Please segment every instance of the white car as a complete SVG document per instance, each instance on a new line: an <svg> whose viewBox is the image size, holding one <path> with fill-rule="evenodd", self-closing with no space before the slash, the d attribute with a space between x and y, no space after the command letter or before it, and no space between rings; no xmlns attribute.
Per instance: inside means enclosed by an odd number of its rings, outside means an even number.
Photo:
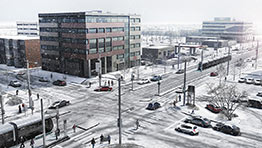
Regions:
<svg viewBox="0 0 262 148"><path fill-rule="evenodd" d="M246 84L254 84L254 79L253 78L249 78L246 80Z"/></svg>
<svg viewBox="0 0 262 148"><path fill-rule="evenodd" d="M261 85L261 80L259 79L255 79L254 82L255 85Z"/></svg>
<svg viewBox="0 0 262 148"><path fill-rule="evenodd" d="M246 78L243 78L243 77L239 79L238 82L241 83L245 83L246 82Z"/></svg>
<svg viewBox="0 0 262 148"><path fill-rule="evenodd" d="M150 80L148 79L140 79L142 80L138 81L139 86L140 85L150 83Z"/></svg>
<svg viewBox="0 0 262 148"><path fill-rule="evenodd" d="M176 131L192 135L198 135L199 133L198 129L196 128L198 127L190 124L186 124L182 123L184 124L179 124L175 129Z"/></svg>

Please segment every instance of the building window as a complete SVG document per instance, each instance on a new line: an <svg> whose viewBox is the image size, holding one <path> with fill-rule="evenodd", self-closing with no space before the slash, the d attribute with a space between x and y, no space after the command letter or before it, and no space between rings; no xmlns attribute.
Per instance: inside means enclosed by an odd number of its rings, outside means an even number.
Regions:
<svg viewBox="0 0 262 148"><path fill-rule="evenodd" d="M106 47L106 52L108 52L112 51L112 47Z"/></svg>
<svg viewBox="0 0 262 148"><path fill-rule="evenodd" d="M123 41L124 39L124 37L122 36L120 37L118 37L118 41Z"/></svg>
<svg viewBox="0 0 262 148"><path fill-rule="evenodd" d="M135 27L135 31L140 31L142 29L139 27Z"/></svg>
<svg viewBox="0 0 262 148"><path fill-rule="evenodd" d="M124 54L119 54L118 56L117 54L117 59L123 59L124 58Z"/></svg>
<svg viewBox="0 0 262 148"><path fill-rule="evenodd" d="M136 35L135 38L136 39L140 39L140 35Z"/></svg>
<svg viewBox="0 0 262 148"><path fill-rule="evenodd" d="M138 51L134 53L136 54L134 55L139 56L140 55L140 51Z"/></svg>
<svg viewBox="0 0 262 148"><path fill-rule="evenodd" d="M105 49L104 47L100 48L99 49L99 53L103 53Z"/></svg>
<svg viewBox="0 0 262 148"><path fill-rule="evenodd" d="M106 32L112 32L112 29L110 28L106 28Z"/></svg>
<svg viewBox="0 0 262 148"><path fill-rule="evenodd" d="M131 18L130 20L133 24L135 22L135 18Z"/></svg>
<svg viewBox="0 0 262 148"><path fill-rule="evenodd" d="M113 50L118 50L118 48L119 47L115 46L114 45Z"/></svg>
<svg viewBox="0 0 262 148"><path fill-rule="evenodd" d="M89 47L90 49L95 48L97 48L97 39L90 39L89 42Z"/></svg>
<svg viewBox="0 0 262 148"><path fill-rule="evenodd" d="M97 28L90 28L89 30L88 28L88 33L97 33Z"/></svg>
<svg viewBox="0 0 262 148"><path fill-rule="evenodd" d="M98 31L98 33L104 33L105 31L105 29L103 28L99 28Z"/></svg>
<svg viewBox="0 0 262 148"><path fill-rule="evenodd" d="M99 44L99 48L104 47L105 43L104 42L105 39L103 38L99 38L101 39L98 39Z"/></svg>
<svg viewBox="0 0 262 148"><path fill-rule="evenodd" d="M110 38L106 38L106 47L111 46L112 46L112 39Z"/></svg>
<svg viewBox="0 0 262 148"><path fill-rule="evenodd" d="M131 52L130 55L132 57L136 56L135 55L135 52Z"/></svg>
<svg viewBox="0 0 262 148"><path fill-rule="evenodd" d="M135 27L131 27L131 31L135 31Z"/></svg>
<svg viewBox="0 0 262 148"><path fill-rule="evenodd" d="M140 43L136 43L135 46L136 48L140 47Z"/></svg>
<svg viewBox="0 0 262 148"><path fill-rule="evenodd" d="M139 22L137 23L141 22L141 19L140 18L136 18L135 21L135 22Z"/></svg>
<svg viewBox="0 0 262 148"><path fill-rule="evenodd" d="M118 37L113 37L112 39L113 41L117 41L118 39Z"/></svg>
<svg viewBox="0 0 262 148"><path fill-rule="evenodd" d="M135 48L135 44L131 44L130 47L131 48Z"/></svg>
<svg viewBox="0 0 262 148"><path fill-rule="evenodd" d="M97 53L97 49L95 48L91 49L89 49L89 54L93 54Z"/></svg>
<svg viewBox="0 0 262 148"><path fill-rule="evenodd" d="M135 39L135 35L131 35L130 38L131 39Z"/></svg>

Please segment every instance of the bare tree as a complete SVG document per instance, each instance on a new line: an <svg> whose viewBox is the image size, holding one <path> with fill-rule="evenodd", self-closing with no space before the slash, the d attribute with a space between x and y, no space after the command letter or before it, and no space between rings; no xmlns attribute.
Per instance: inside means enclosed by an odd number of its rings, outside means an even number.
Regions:
<svg viewBox="0 0 262 148"><path fill-rule="evenodd" d="M219 84L221 84L221 79L226 77L226 69L224 65L223 64L219 64L216 68L217 73L218 71L219 80Z"/></svg>
<svg viewBox="0 0 262 148"><path fill-rule="evenodd" d="M223 112L225 116L226 116L228 120L231 120L234 114L233 114L237 108L241 105L241 103L237 103L236 100L240 100L244 95L245 97L245 92L239 92L235 85L231 85L226 83L227 82L224 82L220 83L218 84L220 85L208 84L208 90L209 88L208 94L210 95L210 99L209 102L214 105L218 107L223 109Z"/></svg>
<svg viewBox="0 0 262 148"><path fill-rule="evenodd" d="M240 58L238 61L237 60L235 65L239 70L239 77L241 77L241 71L244 67L245 69L246 63L243 59Z"/></svg>

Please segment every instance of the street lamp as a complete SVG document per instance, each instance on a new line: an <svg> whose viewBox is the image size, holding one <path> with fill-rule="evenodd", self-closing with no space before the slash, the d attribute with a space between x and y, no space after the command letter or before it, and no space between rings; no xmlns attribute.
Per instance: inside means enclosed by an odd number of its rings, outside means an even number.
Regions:
<svg viewBox="0 0 262 148"><path fill-rule="evenodd" d="M161 84L159 79L157 85L158 83L158 96L160 96L160 86Z"/></svg>

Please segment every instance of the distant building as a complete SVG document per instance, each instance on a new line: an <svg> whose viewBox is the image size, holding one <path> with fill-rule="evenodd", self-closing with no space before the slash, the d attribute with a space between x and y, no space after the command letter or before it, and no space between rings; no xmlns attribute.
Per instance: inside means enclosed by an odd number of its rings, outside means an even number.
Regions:
<svg viewBox="0 0 262 148"><path fill-rule="evenodd" d="M159 61L168 59L171 54L174 53L174 49L173 46L150 46L146 47L143 47L142 50L142 59L144 59L150 61L154 63L159 63Z"/></svg>
<svg viewBox="0 0 262 148"><path fill-rule="evenodd" d="M19 21L18 23L17 21L17 35L32 36L38 36L39 34L38 23L36 22L23 22Z"/></svg>
<svg viewBox="0 0 262 148"><path fill-rule="evenodd" d="M210 40L217 40L220 38L218 37L213 37L199 36L187 36L186 39L186 43L189 44L194 44L201 45L203 41Z"/></svg>
<svg viewBox="0 0 262 148"><path fill-rule="evenodd" d="M42 69L84 77L89 77L92 75L97 75L96 70L96 63L100 58L102 62L102 73L106 73L119 70L129 67L139 65L140 61L141 39L141 15L131 15L107 13L102 13L102 11L86 11L88 12L62 13L45 13L39 14L40 36L42 63Z"/></svg>
<svg viewBox="0 0 262 148"><path fill-rule="evenodd" d="M235 40L238 42L243 42L248 41L253 39L252 28L253 24L248 22L232 20L231 18L225 18L221 17L223 18L214 18L214 21L204 21L202 25L202 34L203 36L214 37L219 37L220 39L229 40Z"/></svg>
<svg viewBox="0 0 262 148"><path fill-rule="evenodd" d="M41 66L40 47L40 42L39 37L16 36L0 36L0 64L6 64L9 66L14 66L18 68L26 67L26 60L30 61L29 62L29 66L32 67L36 67Z"/></svg>

